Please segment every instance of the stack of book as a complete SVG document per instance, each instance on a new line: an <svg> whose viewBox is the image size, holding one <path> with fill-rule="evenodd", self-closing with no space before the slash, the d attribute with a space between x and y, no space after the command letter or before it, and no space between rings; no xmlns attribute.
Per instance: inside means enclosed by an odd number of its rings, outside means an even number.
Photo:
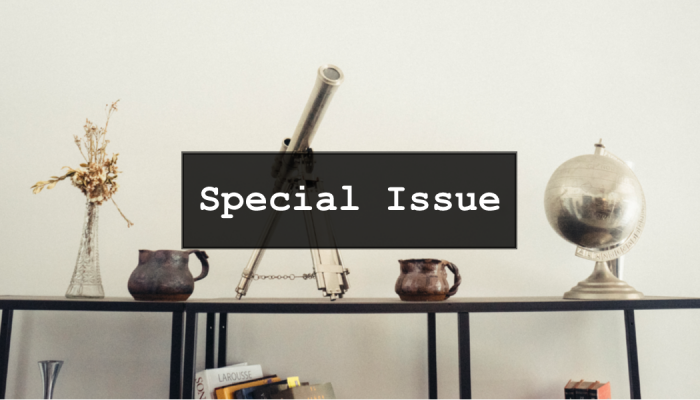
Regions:
<svg viewBox="0 0 700 400"><path fill-rule="evenodd" d="M247 363L242 363L221 368L204 370L197 373L195 379L196 399L336 399L331 383L312 385L306 382L302 383L296 376L284 379L274 375L264 376L260 365L247 365Z"/></svg>
<svg viewBox="0 0 700 400"><path fill-rule="evenodd" d="M565 387L565 399L611 399L611 391L609 382L603 384L598 381L592 382L588 382L583 380L577 381L570 380Z"/></svg>

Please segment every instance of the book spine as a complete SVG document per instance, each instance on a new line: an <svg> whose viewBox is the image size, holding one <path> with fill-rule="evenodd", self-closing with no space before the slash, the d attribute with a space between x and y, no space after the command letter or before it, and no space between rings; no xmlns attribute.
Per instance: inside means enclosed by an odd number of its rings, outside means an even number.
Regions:
<svg viewBox="0 0 700 400"><path fill-rule="evenodd" d="M210 399L211 397L208 382L206 371L201 371L196 374L195 379L195 399Z"/></svg>
<svg viewBox="0 0 700 400"><path fill-rule="evenodd" d="M232 368L224 368L209 370L207 370L209 388L213 390L220 387L227 386L237 383L257 379L261 379L263 375L260 365L251 365L253 366L248 366Z"/></svg>
<svg viewBox="0 0 700 400"><path fill-rule="evenodd" d="M237 384L215 389L216 399L234 399L234 393L239 390L252 387L278 382L281 380L279 377L273 376L254 381L249 381L245 383Z"/></svg>
<svg viewBox="0 0 700 400"><path fill-rule="evenodd" d="M232 395L234 394L231 392L224 391L222 388L219 388L215 390L216 398L219 399L233 399Z"/></svg>
<svg viewBox="0 0 700 400"><path fill-rule="evenodd" d="M214 369L203 370L197 373L195 377L195 398L200 399L216 399L215 389L244 381L263 378L263 374L260 365L252 365L250 366L232 366Z"/></svg>
<svg viewBox="0 0 700 400"><path fill-rule="evenodd" d="M588 397L588 390L584 388L576 388L575 391L574 398L577 399L587 399L591 397Z"/></svg>
<svg viewBox="0 0 700 400"><path fill-rule="evenodd" d="M565 399L574 399L574 389L568 388L566 388L565 391Z"/></svg>

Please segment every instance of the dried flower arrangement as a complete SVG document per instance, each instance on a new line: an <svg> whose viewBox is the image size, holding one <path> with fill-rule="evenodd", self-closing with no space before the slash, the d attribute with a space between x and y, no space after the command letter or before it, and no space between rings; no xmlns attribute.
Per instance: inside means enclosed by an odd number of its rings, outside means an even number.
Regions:
<svg viewBox="0 0 700 400"><path fill-rule="evenodd" d="M99 205L111 199L119 212L126 221L129 227L134 225L121 211L113 198L119 187L116 180L120 172L116 166L118 154L113 154L110 159L106 154L106 146L110 141L105 139L110 118L113 112L117 111L118 100L107 106L107 115L105 127L101 128L86 119L84 127L85 135L81 138L75 134L74 140L81 154L86 162L80 164L79 168L75 169L65 166L61 169L68 169L67 173L62 176L53 176L47 181L40 181L31 187L35 195L45 188L50 191L59 181L70 178L73 185L79 189L92 204Z"/></svg>

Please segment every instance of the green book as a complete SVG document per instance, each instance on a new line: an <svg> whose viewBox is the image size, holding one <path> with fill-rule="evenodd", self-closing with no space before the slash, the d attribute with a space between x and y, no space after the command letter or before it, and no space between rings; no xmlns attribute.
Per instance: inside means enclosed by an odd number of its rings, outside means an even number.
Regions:
<svg viewBox="0 0 700 400"><path fill-rule="evenodd" d="M331 383L321 384L295 387L280 391L271 395L270 399L336 399Z"/></svg>

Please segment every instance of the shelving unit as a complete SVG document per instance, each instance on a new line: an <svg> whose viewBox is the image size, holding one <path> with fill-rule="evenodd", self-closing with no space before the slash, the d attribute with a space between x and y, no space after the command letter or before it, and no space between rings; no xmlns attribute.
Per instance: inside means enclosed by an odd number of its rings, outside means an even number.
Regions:
<svg viewBox="0 0 700 400"><path fill-rule="evenodd" d="M642 300L588 301L564 300L558 297L524 297L502 298L454 298L441 302L404 302L397 299L343 299L333 302L323 298L307 299L239 299L191 300L186 303L186 320L183 395L192 399L196 359L196 331L198 314L207 313L206 368L214 368L215 340L215 314L219 313L218 367L226 365L227 326L228 314L258 313L263 314L387 314L413 313L426 314L428 335L428 371L429 379L428 398L437 398L437 368L435 318L435 313L456 313L458 317L458 338L460 398L471 398L470 324L469 313L538 312L563 312L617 310L624 313L631 398L640 399L641 395L634 314L634 310L675 309L700 309L700 298L648 297Z"/></svg>
<svg viewBox="0 0 700 400"><path fill-rule="evenodd" d="M215 353L218 347L218 366L226 365L227 328L228 314L400 314L404 313L425 314L428 333L428 371L429 379L428 398L437 398L437 369L435 313L456 313L458 317L458 338L460 398L471 398L470 313L523 312L563 312L617 310L624 313L631 398L641 398L634 314L634 310L677 309L700 309L700 298L648 297L642 300L606 301L567 301L554 297L483 298L455 298L440 302L404 302L397 299L341 299L334 302L322 298L306 299L247 299L239 301L234 299L192 300L185 302L139 302L128 298L88 299L77 300L53 297L0 296L0 307L2 314L0 329L0 397L5 397L11 339L13 314L15 310L96 311L107 312L172 312L170 371L170 398L193 398L194 392L193 386L196 362L197 324L198 314L207 314L206 368L215 368ZM215 327L216 313L219 313L219 324ZM219 340L217 345L215 338L217 329Z"/></svg>

